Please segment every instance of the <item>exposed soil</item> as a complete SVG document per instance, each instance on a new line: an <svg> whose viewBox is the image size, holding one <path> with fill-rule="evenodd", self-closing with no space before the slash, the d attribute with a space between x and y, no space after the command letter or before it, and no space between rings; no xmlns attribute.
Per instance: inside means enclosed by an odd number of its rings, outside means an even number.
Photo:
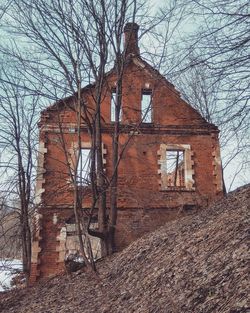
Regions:
<svg viewBox="0 0 250 313"><path fill-rule="evenodd" d="M99 263L99 276L94 278L89 273L79 273L52 278L42 282L31 288L12 291L0 294L0 312L7 313L67 313L71 312L78 313L129 313L133 312L140 313L194 313L199 312L206 313L223 312L234 313L250 313L249 249L250 185L237 190L198 214L189 216L167 224L156 231L145 236L133 243L126 249Z"/></svg>

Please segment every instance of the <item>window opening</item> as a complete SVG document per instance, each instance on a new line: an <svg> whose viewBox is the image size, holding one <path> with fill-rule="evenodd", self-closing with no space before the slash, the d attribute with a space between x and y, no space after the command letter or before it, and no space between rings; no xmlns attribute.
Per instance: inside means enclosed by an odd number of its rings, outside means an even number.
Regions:
<svg viewBox="0 0 250 313"><path fill-rule="evenodd" d="M80 252L80 247L79 240L76 229L75 218L71 217L65 224L66 228L66 232L65 253L65 260L67 265L68 263L71 267L73 266L79 269L83 263L83 258ZM91 246L93 255L95 261L101 257L101 243L99 238L84 234L82 237L84 245L84 251L89 259L87 245L87 236L90 241ZM90 228L92 229L97 229L98 227L97 218L95 217L91 219ZM84 221L87 223L87 220Z"/></svg>
<svg viewBox="0 0 250 313"><path fill-rule="evenodd" d="M166 153L166 158L167 178L167 186L170 187L185 187L185 176L184 155L184 151L182 150L167 150Z"/></svg>
<svg viewBox="0 0 250 313"><path fill-rule="evenodd" d="M142 91L141 106L141 118L143 123L152 123L152 94L151 90L144 90Z"/></svg>
<svg viewBox="0 0 250 313"><path fill-rule="evenodd" d="M77 180L79 184L84 186L88 185L89 181L90 168L91 164L91 149L87 148L82 148L81 150L80 148L80 153L77 168Z"/></svg>
<svg viewBox="0 0 250 313"><path fill-rule="evenodd" d="M115 122L116 118L115 120L116 104L116 90L114 90L116 89L112 90L111 95L111 113L110 111L111 118L111 122ZM120 109L119 121L121 121L121 114L122 110Z"/></svg>
<svg viewBox="0 0 250 313"><path fill-rule="evenodd" d="M157 152L161 159L157 161L160 166L158 172L160 175L160 182L161 190L186 190L190 191L195 190L194 171L194 163L193 156L194 154L189 144L160 144L160 148Z"/></svg>

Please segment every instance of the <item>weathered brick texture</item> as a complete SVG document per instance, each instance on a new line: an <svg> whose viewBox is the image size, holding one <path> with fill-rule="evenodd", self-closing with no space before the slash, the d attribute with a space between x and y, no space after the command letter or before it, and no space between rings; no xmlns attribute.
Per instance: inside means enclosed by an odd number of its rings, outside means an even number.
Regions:
<svg viewBox="0 0 250 313"><path fill-rule="evenodd" d="M222 182L218 134L217 127L205 121L200 114L182 99L175 87L138 56L130 53L127 57L127 63L123 80L122 114L120 144L120 150L132 136L126 147L119 166L118 197L118 216L116 238L117 247L121 249L146 232L150 231L170 220L188 213L188 209L198 209L222 194ZM67 150L71 152L70 161L73 165L76 157L73 143L77 142L75 131L76 121L75 115L62 101L42 112L40 124L40 138L42 153L40 174L38 182L41 222L38 232L39 238L34 239L33 260L31 278L31 282L43 277L53 275L64 270L63 262L59 262L60 244L58 237L66 219L72 216L73 191L61 143L58 121L58 115L63 122L64 136ZM161 168L159 152L161 145L181 145L190 147L190 156L184 161L189 163L192 184L191 188L163 189L161 183ZM110 118L111 89L115 88L116 78L115 74L112 70L107 77L101 109L102 115L103 143L105 149L106 173L109 178L111 174L112 131L113 127ZM144 89L152 90L152 123L141 123L134 133L135 125L141 122L141 96ZM91 95L92 87L82 89L82 96L92 107L93 103ZM81 141L86 144L90 143L90 139L86 129L83 124ZM91 196L90 190L86 189L83 206L89 208ZM67 102L74 101L70 97Z"/></svg>

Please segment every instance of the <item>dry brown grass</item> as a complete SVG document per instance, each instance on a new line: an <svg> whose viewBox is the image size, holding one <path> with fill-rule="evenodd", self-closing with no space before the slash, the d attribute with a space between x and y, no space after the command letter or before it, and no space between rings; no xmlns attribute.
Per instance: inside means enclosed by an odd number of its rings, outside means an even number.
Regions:
<svg viewBox="0 0 250 313"><path fill-rule="evenodd" d="M171 222L131 244L128 248L104 261L99 264L99 278L90 277L86 272L78 275L56 277L43 282L32 288L15 291L0 295L1 307L0 312L7 313L39 313L44 312L55 313L123 313L166 313L170 312L179 313L250 313L249 290L249 248L248 244L249 232L250 186L246 186L214 204L209 208L195 215Z"/></svg>

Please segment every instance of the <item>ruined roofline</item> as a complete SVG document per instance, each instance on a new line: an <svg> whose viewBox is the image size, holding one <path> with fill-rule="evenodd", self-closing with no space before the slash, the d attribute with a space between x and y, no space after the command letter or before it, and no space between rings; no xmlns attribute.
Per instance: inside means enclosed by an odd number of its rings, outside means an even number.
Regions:
<svg viewBox="0 0 250 313"><path fill-rule="evenodd" d="M191 107L200 117L205 123L215 129L219 129L216 125L207 121L195 108L181 97L181 93L177 90L173 84L168 81L166 77L162 75L159 71L151 66L148 62L144 60L139 56L128 55L127 60L127 67L131 61L141 70L146 70L156 79L162 82L169 90L171 92L175 94L177 98L184 102L186 105ZM53 104L42 111L41 114L46 116L49 112L54 112L66 105L67 105L77 97L77 91L72 95L59 100ZM81 94L83 94L89 90L95 88L95 82L92 83L85 86L81 89ZM106 80L110 76L116 74L115 67L114 67L105 74ZM43 124L40 119L39 125Z"/></svg>
<svg viewBox="0 0 250 313"><path fill-rule="evenodd" d="M177 90L173 84L168 81L166 77L162 75L159 71L151 66L148 62L144 60L139 56L128 55L127 60L127 67L129 64L129 62L133 62L141 70L146 69L153 76L157 79L161 81L169 90L171 92L175 94L177 98L184 102L186 105L191 107L200 117L206 125L208 125L213 128L218 130L218 127L214 124L209 122L200 114L198 110L194 108L191 104L186 101L181 97L181 93ZM42 111L41 114L46 116L49 112L54 112L66 105L67 105L77 97L77 91L72 95L59 100L53 104ZM81 90L81 94L83 94L89 90L95 88L96 83L94 82L85 86ZM110 76L116 73L114 66L113 68L105 74L106 80ZM44 123L40 119L39 126Z"/></svg>
<svg viewBox="0 0 250 313"><path fill-rule="evenodd" d="M182 101L187 105L191 107L201 118L204 122L217 128L217 126L212 123L209 123L192 105L186 101L181 97L181 93L175 88L175 85L168 81L166 77L164 76L156 69L140 56L140 53L138 43L138 35L139 25L135 23L127 23L124 28L124 49L125 67L129 65L131 61L141 70L146 70L156 79L160 81L173 93ZM45 115L50 112L60 109L60 106L68 105L72 101L77 98L77 91L75 93L69 96L59 100L49 106L41 112L41 115ZM95 88L96 81L85 86L81 90L82 95L87 91ZM110 76L116 74L116 65L114 64L113 68L104 74L106 80ZM38 123L41 124L42 120Z"/></svg>
<svg viewBox="0 0 250 313"><path fill-rule="evenodd" d="M127 64L135 57L139 62L143 62L151 71L153 71L162 78L164 78L169 87L173 87L172 91L179 93L175 89L174 85L168 81L155 69L145 61L141 58L139 49L138 40L138 35L139 25L134 22L130 22L125 24L124 29L124 57ZM58 109L58 106L66 103L74 99L74 97L77 97L77 91L71 95L57 101L49 106L41 112L41 114ZM85 86L81 89L81 93L83 93L87 90L91 89L95 87L96 81ZM106 78L115 73L115 69L116 67L114 63L113 68L104 74Z"/></svg>

